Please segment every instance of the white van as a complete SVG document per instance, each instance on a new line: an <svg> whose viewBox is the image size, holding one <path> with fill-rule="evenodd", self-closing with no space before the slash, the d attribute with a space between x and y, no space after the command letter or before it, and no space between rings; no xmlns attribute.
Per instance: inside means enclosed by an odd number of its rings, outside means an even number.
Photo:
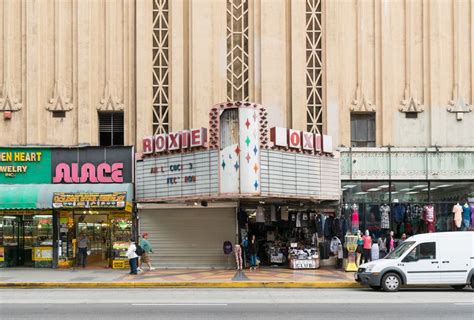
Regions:
<svg viewBox="0 0 474 320"><path fill-rule="evenodd" d="M468 285L474 288L474 232L468 231L461 232L447 232L420 234L408 238L393 251L382 259L360 265L354 279L364 285L368 285L376 290L381 288L385 291L398 291L402 285L448 285L456 289L461 289Z"/></svg>

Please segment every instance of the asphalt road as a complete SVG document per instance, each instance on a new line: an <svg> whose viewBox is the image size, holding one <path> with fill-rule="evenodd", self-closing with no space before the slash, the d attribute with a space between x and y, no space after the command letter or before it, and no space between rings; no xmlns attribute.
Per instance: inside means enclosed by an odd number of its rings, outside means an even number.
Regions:
<svg viewBox="0 0 474 320"><path fill-rule="evenodd" d="M334 289L50 289L0 289L0 319L118 319L286 319L404 319L474 319L474 296L472 290L457 292L448 289L426 290L406 290L396 293L375 292L367 289L354 290Z"/></svg>

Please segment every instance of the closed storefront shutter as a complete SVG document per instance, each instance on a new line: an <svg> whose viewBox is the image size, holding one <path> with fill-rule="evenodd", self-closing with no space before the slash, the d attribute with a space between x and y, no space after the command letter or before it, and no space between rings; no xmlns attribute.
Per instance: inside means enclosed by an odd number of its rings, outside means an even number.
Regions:
<svg viewBox="0 0 474 320"><path fill-rule="evenodd" d="M234 244L235 238L236 223L235 208L194 208L190 209L174 209L144 210L140 211L140 231L149 233L149 240L154 251L151 255L152 263L154 267L187 268L206 268L215 267L220 268L233 266L233 259L223 253L223 243L228 240Z"/></svg>

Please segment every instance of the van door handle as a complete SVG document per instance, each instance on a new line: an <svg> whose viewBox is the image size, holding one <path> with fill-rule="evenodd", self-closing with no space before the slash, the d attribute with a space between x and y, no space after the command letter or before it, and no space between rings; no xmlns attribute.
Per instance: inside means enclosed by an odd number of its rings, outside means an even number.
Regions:
<svg viewBox="0 0 474 320"><path fill-rule="evenodd" d="M450 263L450 261L442 261L442 263Z"/></svg>
<svg viewBox="0 0 474 320"><path fill-rule="evenodd" d="M430 263L434 264L438 264L440 262L436 261L433 261Z"/></svg>

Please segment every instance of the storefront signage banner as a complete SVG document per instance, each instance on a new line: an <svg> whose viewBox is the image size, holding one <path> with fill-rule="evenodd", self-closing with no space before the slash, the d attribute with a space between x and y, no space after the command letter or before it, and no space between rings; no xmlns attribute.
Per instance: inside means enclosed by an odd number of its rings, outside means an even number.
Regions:
<svg viewBox="0 0 474 320"><path fill-rule="evenodd" d="M51 179L51 153L50 149L29 148L0 148L0 184L17 184L50 183Z"/></svg>
<svg viewBox="0 0 474 320"><path fill-rule="evenodd" d="M126 200L127 192L114 192L112 193L54 193L53 200L53 208L123 208L126 206Z"/></svg>
<svg viewBox="0 0 474 320"><path fill-rule="evenodd" d="M53 183L66 183L70 184L85 183L132 183L133 161L132 152L132 148L77 148L73 149L53 149L51 157L52 165Z"/></svg>

